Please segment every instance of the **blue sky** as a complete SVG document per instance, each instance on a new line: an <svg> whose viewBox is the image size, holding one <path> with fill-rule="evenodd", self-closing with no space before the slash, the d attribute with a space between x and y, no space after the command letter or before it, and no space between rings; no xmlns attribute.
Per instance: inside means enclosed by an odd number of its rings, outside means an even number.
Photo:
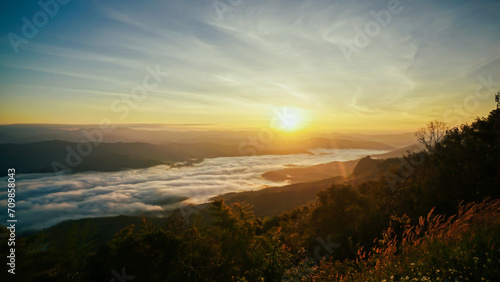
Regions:
<svg viewBox="0 0 500 282"><path fill-rule="evenodd" d="M261 1L239 0L215 2L221 7L232 7L220 15L212 1L122 1L72 1L59 7L59 11L25 44L19 44L17 54L8 38L11 33L22 36L23 16L32 23L34 14L43 10L36 1L8 1L1 12L2 19L0 46L0 123L97 123L104 118L120 123L211 123L223 128L266 126L277 110L285 107L297 110L309 127L317 129L342 130L370 129L379 130L411 130L432 119L468 122L478 115L485 115L494 107L492 91L483 90L481 98L474 98L475 89L481 84L479 75L500 83L500 1L415 1L403 0L398 4L391 1ZM142 85L148 66L168 73L154 89L148 91L146 99L129 103L119 102L114 104L129 107L126 116L111 108L114 102L130 95L132 88ZM368 44L347 59L342 49L354 47L358 29L367 34L366 27L373 24ZM384 10L391 15L390 22L376 30L373 14ZM398 7L398 14L388 11L389 2ZM498 83L491 88L500 88Z"/></svg>

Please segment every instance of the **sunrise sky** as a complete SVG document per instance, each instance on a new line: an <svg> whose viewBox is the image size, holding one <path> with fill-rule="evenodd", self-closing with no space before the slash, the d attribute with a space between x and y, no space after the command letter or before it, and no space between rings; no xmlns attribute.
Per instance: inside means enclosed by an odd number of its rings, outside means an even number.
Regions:
<svg viewBox="0 0 500 282"><path fill-rule="evenodd" d="M0 124L21 123L99 123L104 117L115 123L209 124L217 128L263 127L282 111L293 111L303 128L337 130L412 130L433 119L468 122L476 116L486 115L494 106L492 89L500 90L500 83L481 89L480 98L474 96L482 77L500 82L500 1L388 1L352 1L238 0L215 2L210 0L120 1L72 1L60 6L44 26L41 11L45 10L35 1L4 1L1 11L0 70ZM150 85L161 82L148 90L144 99L132 100L131 91L143 86L143 80L157 67L161 73L156 79L146 79ZM35 35L14 46L10 42L23 36L24 16L31 24L35 20L41 25ZM361 29L370 41L361 42ZM346 56L346 49L357 48L355 53ZM380 23L374 22L378 14Z"/></svg>

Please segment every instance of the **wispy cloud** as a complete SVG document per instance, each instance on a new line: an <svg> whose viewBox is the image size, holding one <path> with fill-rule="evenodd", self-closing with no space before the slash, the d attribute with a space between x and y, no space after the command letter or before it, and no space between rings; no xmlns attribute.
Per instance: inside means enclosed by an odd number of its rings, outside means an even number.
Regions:
<svg viewBox="0 0 500 282"><path fill-rule="evenodd" d="M489 1L460 2L454 1L401 1L403 12L392 16L391 22L350 62L346 61L340 46L351 43L358 30L374 19L370 12L386 9L389 1L283 1L246 1L225 14L224 19L219 18L211 2L198 0L190 2L176 1L116 1L75 3L79 8L68 7L28 45L21 46L23 53L18 56L10 52L5 37L0 54L2 61L0 82L8 88L3 98L12 104L18 95L39 99L52 94L42 86L51 86L66 90L64 95L78 102L83 91L126 92L135 84L145 65L160 64L171 73L168 83L163 84L137 111L136 122L147 122L153 119L159 122L194 122L202 120L220 124L257 123L271 107L288 105L317 111L328 123L341 116L366 124L369 120L373 127L388 122L384 115L389 113L401 118L408 114L425 119L446 109L440 97L446 96L448 100L462 100L475 87L477 74L486 75L500 70L498 50L500 44L498 12L500 3ZM8 24L1 30L8 32L20 23L16 18L5 17ZM85 116L84 103L74 103L75 116ZM17 86L27 84L41 87L36 96L30 91ZM361 108L378 109L367 117L356 115ZM477 111L489 109L491 105L484 102ZM407 102L425 97L425 102L414 104ZM108 106L110 97L97 102ZM16 6L16 14L29 12ZM101 113L104 117L109 109L101 106ZM172 113L163 116L157 114L162 111ZM41 110L31 107L27 111L36 112ZM54 115L53 122L64 118ZM414 120L407 120L412 127Z"/></svg>

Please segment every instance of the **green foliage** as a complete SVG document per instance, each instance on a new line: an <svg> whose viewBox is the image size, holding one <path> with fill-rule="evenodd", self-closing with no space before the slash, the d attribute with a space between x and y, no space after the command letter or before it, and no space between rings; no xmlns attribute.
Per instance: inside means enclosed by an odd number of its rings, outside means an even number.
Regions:
<svg viewBox="0 0 500 282"><path fill-rule="evenodd" d="M249 206L237 203L230 207L220 200L212 203L213 224L208 227L194 225L190 226L181 225L180 213L174 213L168 220L163 228L159 228L144 219L143 225L140 232L134 232L135 226L130 226L117 233L114 239L105 246L100 249L96 255L90 258L88 273L92 280L102 277L111 277L111 270L126 267L126 271L141 281L235 281L240 278L249 281L278 281L285 268L291 266L289 250L280 241L278 231L273 231L261 236L257 235L261 222L255 219Z"/></svg>

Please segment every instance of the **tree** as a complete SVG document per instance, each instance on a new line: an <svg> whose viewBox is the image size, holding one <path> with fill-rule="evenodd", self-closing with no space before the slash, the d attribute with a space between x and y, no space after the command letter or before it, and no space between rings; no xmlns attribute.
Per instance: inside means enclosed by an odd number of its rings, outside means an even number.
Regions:
<svg viewBox="0 0 500 282"><path fill-rule="evenodd" d="M418 141L426 147L428 151L431 151L434 146L439 143L446 133L448 128L446 123L436 120L427 123L426 127L419 128L415 133Z"/></svg>

